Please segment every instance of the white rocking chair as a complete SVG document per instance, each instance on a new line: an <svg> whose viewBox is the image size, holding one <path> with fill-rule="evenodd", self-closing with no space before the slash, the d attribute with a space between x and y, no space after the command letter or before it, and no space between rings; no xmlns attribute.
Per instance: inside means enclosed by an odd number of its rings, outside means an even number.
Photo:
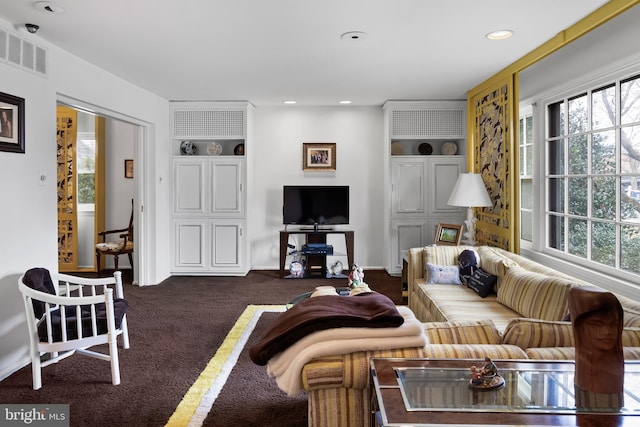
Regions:
<svg viewBox="0 0 640 427"><path fill-rule="evenodd" d="M120 383L117 337L121 334L123 348L129 348L129 341L126 314L128 303L124 298L120 271L116 271L112 277L96 279L86 278L63 274L50 274L48 270L41 268L35 268L26 272L18 281L19 289L23 296L28 326L34 391L40 389L42 385L41 368L72 355L76 352L110 362L113 386ZM108 344L109 350L108 354L87 349L98 344ZM47 360L42 358L49 352Z"/></svg>

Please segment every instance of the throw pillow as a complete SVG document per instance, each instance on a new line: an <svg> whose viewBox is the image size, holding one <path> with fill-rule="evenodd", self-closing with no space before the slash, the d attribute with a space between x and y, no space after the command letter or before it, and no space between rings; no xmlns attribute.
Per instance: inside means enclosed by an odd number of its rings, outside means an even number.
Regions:
<svg viewBox="0 0 640 427"><path fill-rule="evenodd" d="M426 263L427 271L428 275L427 284L461 284L459 274L458 266L447 266L437 265L430 263Z"/></svg>
<svg viewBox="0 0 640 427"><path fill-rule="evenodd" d="M468 285L468 281L469 277L473 274L474 270L479 267L480 259L479 254L474 250L468 249L464 249L458 257L458 264L460 279L463 283Z"/></svg>
<svg viewBox="0 0 640 427"><path fill-rule="evenodd" d="M483 270L478 268L473 273L467 280L467 286L474 291L481 297L484 298L492 292L497 281L497 276L489 274Z"/></svg>

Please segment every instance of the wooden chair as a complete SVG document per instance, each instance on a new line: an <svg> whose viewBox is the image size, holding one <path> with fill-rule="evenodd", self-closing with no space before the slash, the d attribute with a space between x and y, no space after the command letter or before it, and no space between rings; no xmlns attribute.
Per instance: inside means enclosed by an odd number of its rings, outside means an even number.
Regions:
<svg viewBox="0 0 640 427"><path fill-rule="evenodd" d="M102 238L102 242L96 244L96 250L97 270L101 271L101 255L110 255L114 256L114 266L115 270L118 270L119 255L127 254L131 265L132 275L134 266L132 253L134 249L134 231L133 229L134 201L132 198L131 203L131 214L128 228L102 231L97 234ZM106 236L112 234L116 234L120 232L119 236L120 240L114 241L107 241Z"/></svg>
<svg viewBox="0 0 640 427"><path fill-rule="evenodd" d="M120 379L117 339L121 335L123 348L129 348L129 340L126 313L129 304L124 298L120 271L116 271L112 277L95 279L79 277L63 274L51 274L45 268L32 268L18 279L19 289L23 296L28 328L33 381L33 390L42 388L42 368L77 353L107 361L111 364L112 384L119 385ZM108 344L108 354L87 349L100 344Z"/></svg>

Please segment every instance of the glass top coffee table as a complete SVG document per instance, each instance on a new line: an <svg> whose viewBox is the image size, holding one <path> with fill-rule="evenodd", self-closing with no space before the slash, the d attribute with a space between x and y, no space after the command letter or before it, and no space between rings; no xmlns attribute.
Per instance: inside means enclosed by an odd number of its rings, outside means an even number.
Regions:
<svg viewBox="0 0 640 427"><path fill-rule="evenodd" d="M640 425L640 362L628 362L625 366L625 385L624 406L621 410L608 413L580 410L575 408L573 377L575 366L573 362L518 361L496 361L500 374L504 380L504 385L496 389L480 390L470 387L472 365L481 366L484 361L459 359L374 359L370 361L372 388L372 425L387 426L454 425L543 425L555 426L578 425L608 425L621 426Z"/></svg>

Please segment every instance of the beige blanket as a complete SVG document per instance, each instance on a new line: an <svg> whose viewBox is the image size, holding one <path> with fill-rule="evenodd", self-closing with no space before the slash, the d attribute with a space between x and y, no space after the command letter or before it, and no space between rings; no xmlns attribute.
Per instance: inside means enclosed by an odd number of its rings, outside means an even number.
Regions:
<svg viewBox="0 0 640 427"><path fill-rule="evenodd" d="M422 325L408 307L399 306L398 310L405 320L401 326L388 328L339 328L319 331L306 336L290 347L270 359L267 365L267 371L270 376L275 378L279 388L291 396L299 394L303 388L301 376L302 369L307 362L315 358L331 355L344 354L359 351L384 350L399 348L424 347L428 342Z"/></svg>

